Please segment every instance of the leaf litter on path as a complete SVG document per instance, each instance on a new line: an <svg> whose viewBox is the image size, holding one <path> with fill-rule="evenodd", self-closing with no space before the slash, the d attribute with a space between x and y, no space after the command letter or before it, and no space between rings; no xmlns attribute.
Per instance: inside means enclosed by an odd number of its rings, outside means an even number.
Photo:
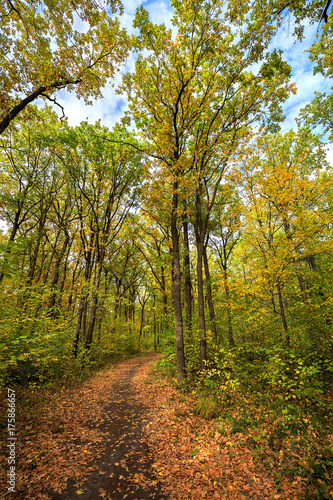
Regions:
<svg viewBox="0 0 333 500"><path fill-rule="evenodd" d="M18 415L18 443L16 489L15 498L79 500L96 499L117 500L162 499L167 498L161 493L158 475L152 466L152 457L142 430L149 422L149 412L139 400L134 378L140 379L143 368L157 359L155 354L151 354L144 357L128 360L86 382L80 388L64 390L59 394L50 395L49 401L40 408L35 420L29 425L20 425L24 420L24 408ZM6 464L4 460L2 471L6 472ZM4 479L2 492L7 489Z"/></svg>
<svg viewBox="0 0 333 500"><path fill-rule="evenodd" d="M304 484L300 478L284 478L283 483L277 483L274 471L268 470L254 459L248 441L241 435L233 434L225 427L222 434L215 419L208 422L191 411L191 396L185 396L165 380L149 377L149 368L159 356L151 354L144 357L128 360L86 382L78 388L64 390L59 394L50 394L48 402L41 405L35 418L29 423L24 418L24 408L19 408L18 414L17 493L12 497L20 499L86 500L90 499L125 500L163 499L176 500L273 499L295 500L305 498ZM2 462L2 473L6 474L7 463L5 453ZM6 489L5 476L2 485Z"/></svg>

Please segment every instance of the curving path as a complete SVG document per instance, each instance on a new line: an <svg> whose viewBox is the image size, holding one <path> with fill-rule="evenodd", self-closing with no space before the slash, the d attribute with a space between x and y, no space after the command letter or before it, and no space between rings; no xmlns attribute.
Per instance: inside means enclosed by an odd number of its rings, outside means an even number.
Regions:
<svg viewBox="0 0 333 500"><path fill-rule="evenodd" d="M98 428L105 438L106 444L104 456L97 461L92 463L95 469L89 476L85 482L79 485L69 480L66 491L61 494L49 491L47 493L53 500L93 500L97 499L112 500L122 500L167 499L160 491L159 483L152 467L152 459L148 446L142 433L143 428L149 421L148 410L143 406L138 397L138 391L135 386L135 378L142 367L156 359L155 353L144 357L135 359L119 367L116 378L111 382L108 394L105 394L106 405L104 411L104 421Z"/></svg>

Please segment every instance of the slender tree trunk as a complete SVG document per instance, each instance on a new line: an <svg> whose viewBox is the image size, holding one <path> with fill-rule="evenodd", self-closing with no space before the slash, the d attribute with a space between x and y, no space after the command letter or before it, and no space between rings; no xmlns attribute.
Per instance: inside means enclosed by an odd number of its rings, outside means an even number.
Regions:
<svg viewBox="0 0 333 500"><path fill-rule="evenodd" d="M135 303L136 293L134 288L132 288L131 293L131 315L130 315L133 325L135 322Z"/></svg>
<svg viewBox="0 0 333 500"><path fill-rule="evenodd" d="M163 266L161 268L161 282L162 286L163 302L163 309L162 326L162 330L163 332L167 330L168 324L168 317L167 319L168 311L168 299L166 287L165 274L165 270Z"/></svg>
<svg viewBox="0 0 333 500"><path fill-rule="evenodd" d="M173 195L172 204L171 225L172 247L173 274L172 272L173 288L173 295L175 318L176 342L177 379L179 385L185 378L185 355L184 351L183 328L182 312L181 293L181 273L180 262L179 239L179 235L177 225L178 195L178 183L176 180L173 185Z"/></svg>
<svg viewBox="0 0 333 500"><path fill-rule="evenodd" d="M69 235L66 235L63 245L59 254L57 257L55 264L54 275L51 286L52 290L52 295L50 301L49 307L50 313L49 313L51 317L55 317L56 315L55 306L56 302L57 294L56 288L59 280L60 274L60 266L66 251L67 247L69 243Z"/></svg>
<svg viewBox="0 0 333 500"><path fill-rule="evenodd" d="M201 370L205 370L206 366L207 354L206 331L205 320L204 297L203 274L203 263L204 241L205 236L203 230L202 217L201 186L199 186L196 191L196 214L194 227L196 240L197 254L197 286L198 308L199 325L200 345L200 362Z"/></svg>
<svg viewBox="0 0 333 500"><path fill-rule="evenodd" d="M185 308L186 328L187 332L191 337L192 331L192 288L191 279L190 264L189 247L188 224L186 220L186 212L183 217L184 218L183 223L184 247L184 272L185 278L184 282L185 302Z"/></svg>
<svg viewBox="0 0 333 500"><path fill-rule="evenodd" d="M59 289L60 299L59 297L59 302L63 299L63 295L68 269L68 262L72 244L74 239L75 238L72 238L68 246L66 257L64 263L63 269L63 273ZM71 303L68 302L67 309L69 310L71 307Z"/></svg>
<svg viewBox="0 0 333 500"><path fill-rule="evenodd" d="M40 246L43 236L43 232L45 225L46 221L46 217L47 211L44 210L41 215L40 220L38 226L37 237L34 250L31 259L29 272L28 274L27 285L30 286L32 282L35 275L35 273L37 262Z"/></svg>
<svg viewBox="0 0 333 500"><path fill-rule="evenodd" d="M168 311L168 300L166 288L165 279L165 271L163 265L161 268L161 279L163 298L163 309L164 315L167 315Z"/></svg>
<svg viewBox="0 0 333 500"><path fill-rule="evenodd" d="M86 319L88 303L88 298L86 290L84 288L84 296L80 300L79 307L77 315L77 322L75 335L74 348L74 356L77 357L79 341L81 337L84 342L86 335ZM92 270L93 265L91 252L88 252L88 254L86 257L86 263L84 281L85 286L90 282Z"/></svg>
<svg viewBox="0 0 333 500"><path fill-rule="evenodd" d="M90 349L93 337L94 327L95 327L96 315L98 308L98 288L97 288L94 293L92 304L90 310L88 327L85 345L87 349Z"/></svg>
<svg viewBox="0 0 333 500"><path fill-rule="evenodd" d="M154 350L156 353L157 349L157 334L156 321L156 317L154 312L153 321L153 328L154 344Z"/></svg>
<svg viewBox="0 0 333 500"><path fill-rule="evenodd" d="M288 326L286 318L284 302L283 300L282 293L281 285L279 281L277 281L278 298L279 302L280 314L283 326L285 333L285 335L287 347L290 347L290 338Z"/></svg>
<svg viewBox="0 0 333 500"><path fill-rule="evenodd" d="M210 318L210 323L212 335L213 340L217 343L217 332L215 318L215 312L212 293L211 279L210 275L209 264L207 254L207 247L208 246L204 245L203 250L203 254L205 273L207 285L206 284L208 302Z"/></svg>
<svg viewBox="0 0 333 500"><path fill-rule="evenodd" d="M292 259L296 274L302 294L305 303L308 304L309 302L309 298L305 282L296 256L295 255L295 251L293 247L293 240L292 235L290 231L290 225L288 221L284 218L283 221L284 228L287 239L289 243L290 249L292 255Z"/></svg>
<svg viewBox="0 0 333 500"><path fill-rule="evenodd" d="M120 310L119 312L120 306L120 291L122 280L116 277L116 292L115 307L114 311L115 315L115 321L117 318L119 313L120 316Z"/></svg>
<svg viewBox="0 0 333 500"><path fill-rule="evenodd" d="M232 321L231 306L230 293L227 268L223 268L223 278L225 290L227 306L227 314L228 336L228 340L230 349L232 349L236 346L233 334Z"/></svg>
<svg viewBox="0 0 333 500"><path fill-rule="evenodd" d="M153 294L153 325L152 330L153 334L154 346L154 352L158 351L157 350L156 333L156 314L155 316L156 299L155 294Z"/></svg>
<svg viewBox="0 0 333 500"><path fill-rule="evenodd" d="M302 294L304 301L308 306L309 302L309 298L308 293L305 282L303 276L303 275L300 269L299 262L298 264L297 259L294 255L292 258L296 274Z"/></svg>
<svg viewBox="0 0 333 500"><path fill-rule="evenodd" d="M80 299L79 307L77 315L77 322L76 327L74 344L73 353L75 358L77 358L79 341L80 340L81 328L82 320L86 302L84 297Z"/></svg>
<svg viewBox="0 0 333 500"><path fill-rule="evenodd" d="M307 260L308 260L311 270L315 272L316 273L318 272L318 268L315 260L315 256L314 255L310 255Z"/></svg>
<svg viewBox="0 0 333 500"><path fill-rule="evenodd" d="M52 266L54 257L56 255L59 239L61 235L61 230L59 229L56 235L56 237L53 246L52 245L52 250L46 270L43 280L43 283L46 284L48 280Z"/></svg>
<svg viewBox="0 0 333 500"><path fill-rule="evenodd" d="M204 303L204 297L203 274L203 242L198 240L197 245L197 275L198 297L198 307L199 323L200 345L200 362L201 370L204 370L206 367L207 354L206 335L205 316Z"/></svg>
<svg viewBox="0 0 333 500"><path fill-rule="evenodd" d="M88 301L88 297L86 297L85 300L85 304L83 312L81 328L82 332L82 341L85 342L86 340L87 319Z"/></svg>
<svg viewBox="0 0 333 500"><path fill-rule="evenodd" d="M75 267L72 273L71 284L71 290L68 301L68 308L71 308L73 303L73 313L74 315L76 304L76 296L74 300L73 299L73 291L75 283L77 278L80 274L80 272L77 273L77 268L78 270L81 255L79 255L79 257L76 262Z"/></svg>
<svg viewBox="0 0 333 500"><path fill-rule="evenodd" d="M9 239L7 245L4 256L4 259L1 272L0 273L0 285L5 275L5 269L6 265L8 262L9 256L11 252L11 244L15 239L15 237L20 226L19 221L21 210L20 210L16 212L14 222Z"/></svg>
<svg viewBox="0 0 333 500"><path fill-rule="evenodd" d="M144 312L146 303L148 299L147 297L145 300L144 298L141 304L141 316L140 323L139 338L138 347L140 352L140 350L141 340L142 336L144 320Z"/></svg>
<svg viewBox="0 0 333 500"><path fill-rule="evenodd" d="M100 259L97 269L95 273L94 286L94 290L92 300L92 304L90 310L88 327L86 339L86 343L85 344L87 349L91 349L90 348L92 341L96 318L96 314L98 309L99 297L99 292L101 280L102 272L102 265L103 259Z"/></svg>

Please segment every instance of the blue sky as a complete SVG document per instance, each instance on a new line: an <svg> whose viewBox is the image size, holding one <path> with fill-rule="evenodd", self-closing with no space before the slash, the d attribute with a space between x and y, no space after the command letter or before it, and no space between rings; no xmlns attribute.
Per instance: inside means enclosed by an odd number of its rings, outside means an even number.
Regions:
<svg viewBox="0 0 333 500"><path fill-rule="evenodd" d="M286 119L282 126L282 132L296 126L295 121L300 109L312 99L315 91L328 91L330 87L329 81L324 79L320 74L313 75L313 64L305 50L309 48L315 39L316 33L319 28L318 24L306 26L304 33L305 37L302 43L296 42L292 36L293 29L292 21L285 23L271 44L270 49L275 48L283 50L284 57L292 67L292 81L295 82L298 90L296 95L292 95L284 105ZM73 94L63 91L58 93L59 102L64 106L70 125L76 125L87 118L91 124L100 119L103 125L111 127L121 118L126 107L126 96L121 97L114 92L114 88L110 86L103 91L104 98L94 102L93 106L87 106ZM133 0L124 0L124 14L122 18L122 25L132 32L132 21L136 9L142 2L149 13L152 21L159 23L164 22L167 26L171 26L172 11L170 3L166 0L151 1ZM127 62L126 69L133 68L135 57L131 56ZM328 157L333 160L333 148ZM120 74L115 83L120 83Z"/></svg>

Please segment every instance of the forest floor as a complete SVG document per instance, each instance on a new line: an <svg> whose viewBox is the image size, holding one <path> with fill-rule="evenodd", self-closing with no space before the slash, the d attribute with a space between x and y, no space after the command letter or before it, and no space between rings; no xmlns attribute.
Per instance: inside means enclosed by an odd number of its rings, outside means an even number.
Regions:
<svg viewBox="0 0 333 500"><path fill-rule="evenodd" d="M152 499L186 500L215 499L296 499L317 498L307 494L303 478L296 475L277 478L275 469L255 458L250 442L260 442L260 432L243 440L216 419L206 420L195 413L195 398L178 390L166 379L152 374L150 368L159 357L155 353L138 358L130 359L100 373L81 385L56 391L41 389L18 390L16 396L17 402L16 493L6 495L7 454L5 441L2 455L0 491L4 492L1 498L70 500L75 499L137 500ZM278 459L282 462L285 458L280 450Z"/></svg>

